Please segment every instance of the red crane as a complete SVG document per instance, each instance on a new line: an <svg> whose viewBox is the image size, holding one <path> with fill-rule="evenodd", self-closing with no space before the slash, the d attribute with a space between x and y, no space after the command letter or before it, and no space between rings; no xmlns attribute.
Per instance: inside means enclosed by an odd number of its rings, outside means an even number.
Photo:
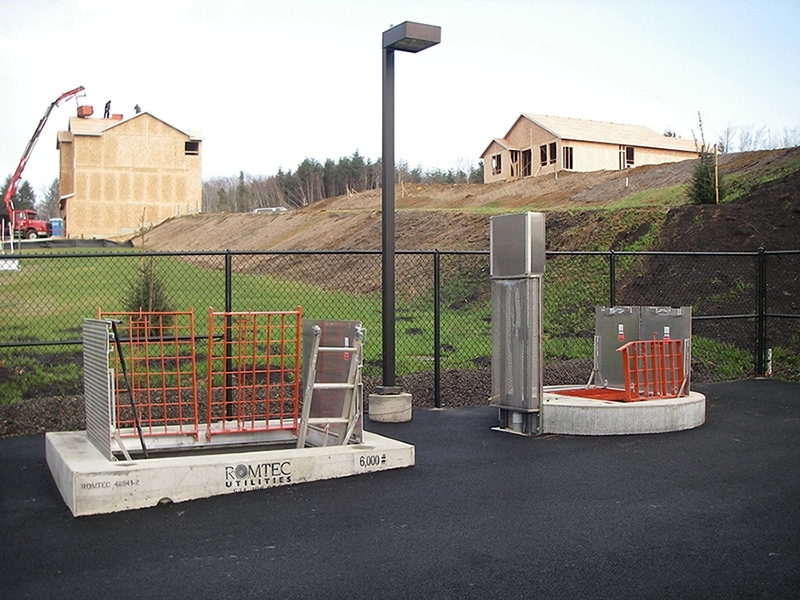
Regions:
<svg viewBox="0 0 800 600"><path fill-rule="evenodd" d="M53 109L57 107L62 103L69 99L76 96L86 88L80 86L64 93L49 105L27 145L16 170L11 178L3 198L4 206L0 206L0 209L5 209L9 219L13 221L14 215L12 199L16 191L24 169L39 137Z"/></svg>

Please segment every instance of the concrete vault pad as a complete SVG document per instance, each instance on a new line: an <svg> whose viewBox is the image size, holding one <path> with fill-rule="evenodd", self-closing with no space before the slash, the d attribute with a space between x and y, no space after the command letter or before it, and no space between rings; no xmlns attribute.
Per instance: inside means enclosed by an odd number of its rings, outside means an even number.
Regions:
<svg viewBox="0 0 800 600"><path fill-rule="evenodd" d="M245 450L195 455L179 455L127 461L109 461L90 443L85 431L48 433L45 437L47 463L63 498L74 516L106 513L155 506L162 502L178 502L224 494L241 492L413 466L415 462L415 446L364 431L362 443L353 445L296 449Z"/></svg>
<svg viewBox="0 0 800 600"><path fill-rule="evenodd" d="M569 395L569 386L553 387L544 387L543 401L541 406L542 433L576 435L619 435L660 433L690 429L701 426L706 420L706 400L704 395L690 391L685 397L648 400L636 402L621 402L592 399Z"/></svg>

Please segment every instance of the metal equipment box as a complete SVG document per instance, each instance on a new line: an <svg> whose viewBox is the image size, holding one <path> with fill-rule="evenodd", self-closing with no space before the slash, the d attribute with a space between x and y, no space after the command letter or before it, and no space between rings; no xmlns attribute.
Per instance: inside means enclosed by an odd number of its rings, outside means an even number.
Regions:
<svg viewBox="0 0 800 600"><path fill-rule="evenodd" d="M624 389L625 383L621 353L616 350L628 342L642 340L668 340L670 339L684 341L684 355L690 357L691 321L691 307L660 307L618 306L609 308L597 306L595 310L595 335L594 386Z"/></svg>
<svg viewBox="0 0 800 600"><path fill-rule="evenodd" d="M543 213L527 213L493 216L490 222L490 242L492 301L492 404L499 408L499 429L525 435L536 435L541 431L540 412L543 389L542 342L542 287L545 264L545 223Z"/></svg>
<svg viewBox="0 0 800 600"><path fill-rule="evenodd" d="M513 280L492 280L492 404L500 407L524 411L531 411L540 409L542 390L541 313L542 309L541 296L542 277L535 277Z"/></svg>
<svg viewBox="0 0 800 600"><path fill-rule="evenodd" d="M543 213L528 212L516 214L493 216L490 221L490 233L491 277L495 279L520 278L543 274L545 267L545 222Z"/></svg>

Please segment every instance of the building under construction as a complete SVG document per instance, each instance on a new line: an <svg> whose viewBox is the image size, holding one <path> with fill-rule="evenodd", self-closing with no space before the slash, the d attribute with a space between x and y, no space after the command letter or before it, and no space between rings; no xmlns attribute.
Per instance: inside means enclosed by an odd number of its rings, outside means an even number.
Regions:
<svg viewBox="0 0 800 600"><path fill-rule="evenodd" d="M77 116L69 118L68 130L58 132L57 147L60 153L59 187L60 215L64 221L64 234L70 238L104 238L129 235L140 229L154 225L171 217L200 211L202 192L201 160L202 156L202 143L199 135L178 129L146 112L136 112L133 117L126 119L120 114L111 114L107 111L103 118L93 118L92 106L78 106Z"/></svg>

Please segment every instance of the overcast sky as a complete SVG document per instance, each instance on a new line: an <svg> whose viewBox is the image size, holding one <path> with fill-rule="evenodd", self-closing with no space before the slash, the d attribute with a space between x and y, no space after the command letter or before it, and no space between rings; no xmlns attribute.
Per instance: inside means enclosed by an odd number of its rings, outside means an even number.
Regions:
<svg viewBox="0 0 800 600"><path fill-rule="evenodd" d="M134 104L181 130L199 130L203 136L203 176L272 175L280 168L293 170L307 156L322 162L358 152L375 161L381 152L381 33L406 20L442 26L442 43L419 54L396 54L396 157L415 167L449 169L475 163L493 137L502 137L522 112L646 125L660 133L669 128L690 140L700 110L710 142L727 124L767 126L773 136L800 124L800 1L672 0L667 2L599 0L406 0L395 2L372 0L141 0L125 2L106 0L0 0L0 174L11 174L46 107L62 93L83 84L86 89L82 104L93 104L97 116L110 99L112 112L132 117ZM23 176L39 192L58 175L57 133L76 112L74 99L54 111Z"/></svg>

